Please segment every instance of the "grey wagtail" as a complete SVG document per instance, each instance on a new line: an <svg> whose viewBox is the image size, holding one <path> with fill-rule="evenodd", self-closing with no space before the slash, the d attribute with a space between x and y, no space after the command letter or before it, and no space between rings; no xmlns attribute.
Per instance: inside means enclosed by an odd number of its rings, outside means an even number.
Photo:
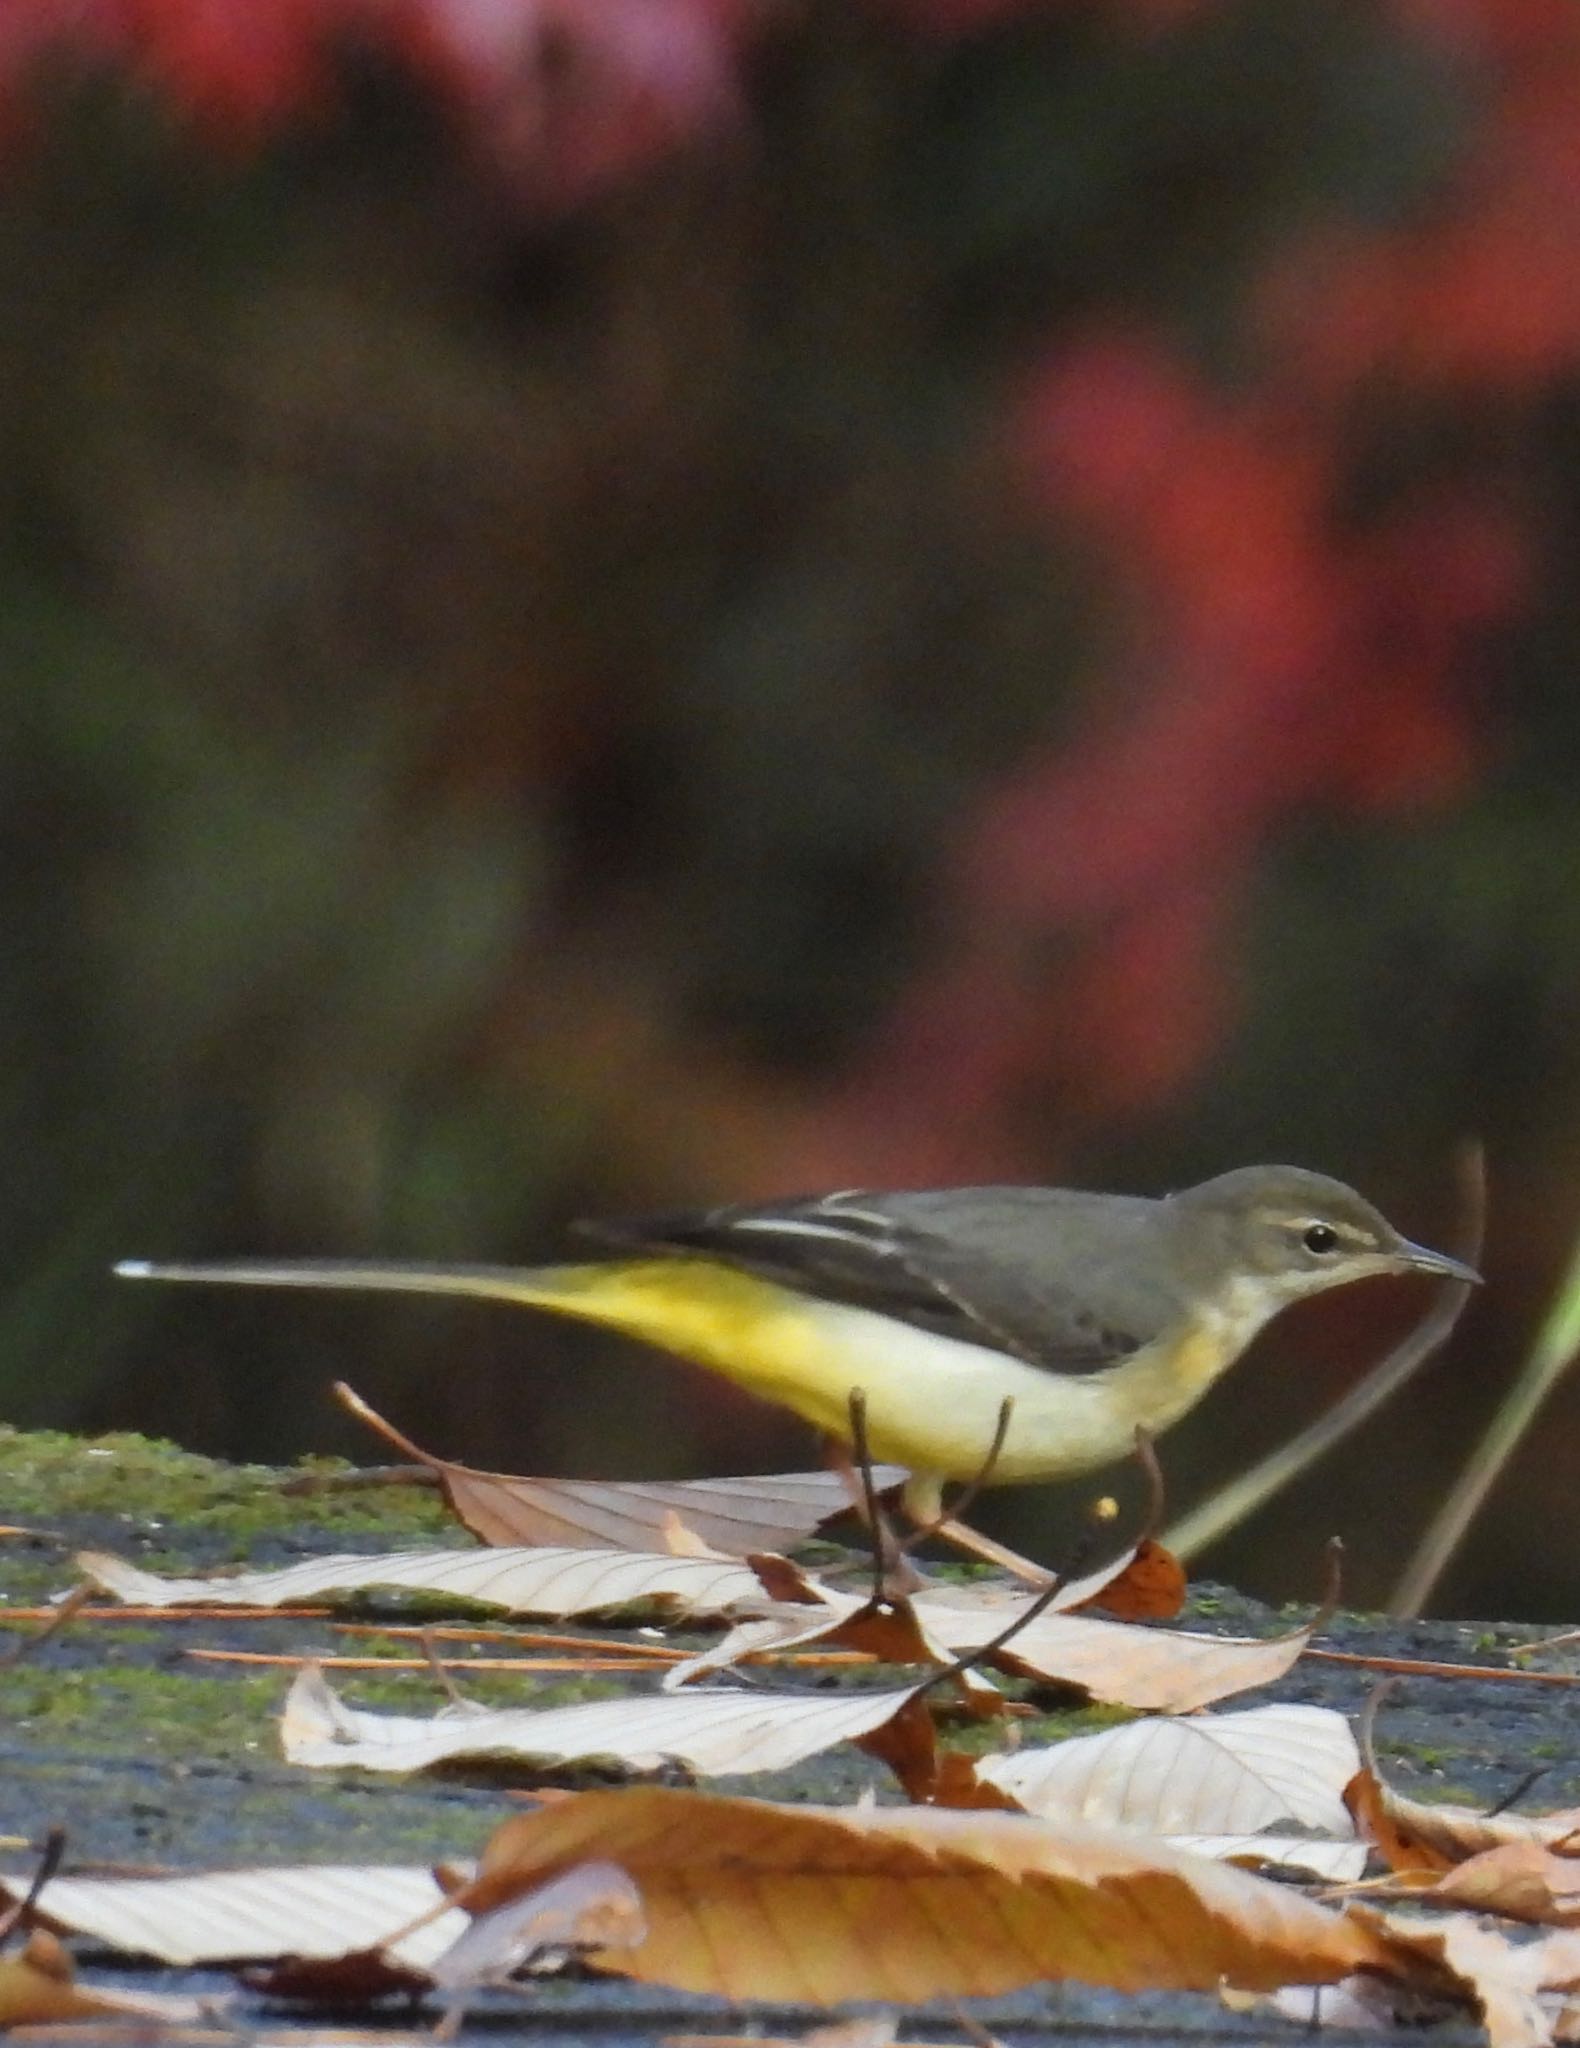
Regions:
<svg viewBox="0 0 1580 2048"><path fill-rule="evenodd" d="M976 1478L994 1441L1005 1401L1013 1404L993 1483L1076 1477L1128 1455L1138 1427L1157 1435L1189 1411L1274 1315L1292 1300L1375 1275L1422 1272L1474 1283L1480 1276L1463 1262L1408 1241L1347 1184L1298 1168L1262 1165L1230 1172L1162 1200L1019 1185L889 1194L857 1192L577 1228L601 1246L595 1261L533 1269L340 1261L122 1262L123 1277L464 1295L530 1305L620 1330L707 1367L848 1441L850 1392L864 1390L872 1455L908 1468L907 1508L921 1521L937 1515L942 1483Z"/></svg>

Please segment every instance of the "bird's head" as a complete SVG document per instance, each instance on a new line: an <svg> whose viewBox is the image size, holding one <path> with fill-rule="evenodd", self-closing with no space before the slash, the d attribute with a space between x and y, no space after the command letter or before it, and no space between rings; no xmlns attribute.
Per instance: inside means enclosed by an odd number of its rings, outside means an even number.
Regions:
<svg viewBox="0 0 1580 2048"><path fill-rule="evenodd" d="M1481 1276L1466 1263L1405 1239L1374 1207L1348 1185L1324 1175L1295 1167L1263 1166L1229 1172L1172 1196L1166 1206L1178 1264L1194 1287L1215 1290L1239 1284L1264 1296L1270 1311L1301 1296L1374 1275L1420 1272L1477 1284Z"/></svg>

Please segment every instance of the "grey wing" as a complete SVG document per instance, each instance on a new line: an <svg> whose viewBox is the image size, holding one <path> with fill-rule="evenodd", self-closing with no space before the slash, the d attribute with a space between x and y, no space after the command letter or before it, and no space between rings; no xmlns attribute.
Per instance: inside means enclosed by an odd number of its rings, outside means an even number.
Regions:
<svg viewBox="0 0 1580 2048"><path fill-rule="evenodd" d="M1078 1283L1079 1245L1060 1243L1061 1235L1083 1236L1076 1214L1061 1214L1057 1190L969 1189L934 1195L887 1195L848 1191L822 1197L620 1222L580 1224L577 1231L610 1249L710 1256L824 1300L884 1314L923 1330L1006 1352L1039 1368L1071 1373L1097 1372L1124 1360L1154 1332L1114 1326ZM1050 1196L1049 1213L1028 1219L1026 1197ZM1032 1220L1045 1227L1028 1249L1025 1224Z"/></svg>

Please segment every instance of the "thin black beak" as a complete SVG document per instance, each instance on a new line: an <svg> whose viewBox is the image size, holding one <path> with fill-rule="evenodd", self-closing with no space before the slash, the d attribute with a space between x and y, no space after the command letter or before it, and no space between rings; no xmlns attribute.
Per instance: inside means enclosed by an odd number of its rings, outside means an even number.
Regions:
<svg viewBox="0 0 1580 2048"><path fill-rule="evenodd" d="M1404 1239L1397 1248L1397 1255L1402 1266L1408 1269L1445 1277L1470 1285L1483 1285L1483 1277L1475 1268L1460 1260Z"/></svg>

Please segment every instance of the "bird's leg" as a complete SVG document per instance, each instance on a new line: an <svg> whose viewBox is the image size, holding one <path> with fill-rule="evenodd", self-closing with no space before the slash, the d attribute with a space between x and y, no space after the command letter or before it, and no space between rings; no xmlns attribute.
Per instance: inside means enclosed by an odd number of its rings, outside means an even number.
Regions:
<svg viewBox="0 0 1580 2048"><path fill-rule="evenodd" d="M1027 1584L1039 1588L1047 1587L1055 1576L1028 1558L965 1524L946 1516L933 1523L927 1533L982 1561L996 1565Z"/></svg>
<svg viewBox="0 0 1580 2048"><path fill-rule="evenodd" d="M958 1522L989 1481L1002 1452L1014 1410L1014 1396L1007 1396L1001 1403L993 1439L978 1470L964 1486L947 1514L943 1505L943 1479L935 1475L912 1475L905 1488L904 1498L907 1511L917 1525L904 1544L909 1552L930 1538L946 1520Z"/></svg>
<svg viewBox="0 0 1580 2048"><path fill-rule="evenodd" d="M994 1564L1030 1585L1041 1587L1052 1577L1044 1568L957 1519L943 1508L941 1481L934 1475L915 1475L902 1491L902 1506L916 1527L906 1541L907 1548L935 1537L984 1562Z"/></svg>
<svg viewBox="0 0 1580 2048"><path fill-rule="evenodd" d="M934 1475L912 1475L901 1496L905 1511L916 1526L903 1543L907 1554L934 1536L981 1560L998 1565L1026 1583L1041 1587L1049 1584L1052 1575L1028 1559L975 1530L959 1519L960 1512L972 1505L993 1474L1007 1436L1014 1405L1013 1396L1002 1402L994 1438L978 1471L966 1485L951 1510L944 1510L941 1479Z"/></svg>

